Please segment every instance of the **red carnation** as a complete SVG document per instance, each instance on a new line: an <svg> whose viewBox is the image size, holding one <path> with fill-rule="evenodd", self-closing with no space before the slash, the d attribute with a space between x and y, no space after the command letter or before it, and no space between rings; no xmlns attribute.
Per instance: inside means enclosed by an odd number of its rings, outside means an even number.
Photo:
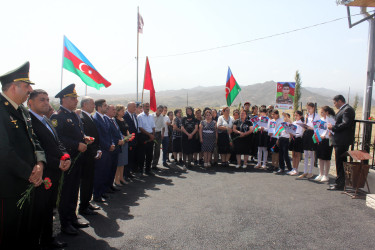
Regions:
<svg viewBox="0 0 375 250"><path fill-rule="evenodd" d="M60 160L63 161L70 159L70 155L68 154L64 154L61 158Z"/></svg>
<svg viewBox="0 0 375 250"><path fill-rule="evenodd" d="M52 182L50 178L46 177L43 181L44 185L46 190L50 189L52 185Z"/></svg>

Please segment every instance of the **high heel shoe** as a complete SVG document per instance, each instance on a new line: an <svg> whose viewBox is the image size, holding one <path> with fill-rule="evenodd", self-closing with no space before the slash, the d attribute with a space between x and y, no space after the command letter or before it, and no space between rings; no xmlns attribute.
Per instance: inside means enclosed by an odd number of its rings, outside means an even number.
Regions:
<svg viewBox="0 0 375 250"><path fill-rule="evenodd" d="M119 187L123 187L123 185L121 181L119 182L121 183L115 183L115 186Z"/></svg>

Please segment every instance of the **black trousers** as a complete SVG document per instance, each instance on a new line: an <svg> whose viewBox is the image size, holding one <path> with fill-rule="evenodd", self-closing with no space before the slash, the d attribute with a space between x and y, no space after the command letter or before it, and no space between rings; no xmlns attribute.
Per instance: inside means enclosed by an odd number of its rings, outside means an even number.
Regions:
<svg viewBox="0 0 375 250"><path fill-rule="evenodd" d="M40 244L47 245L51 243L53 239L53 210L56 204L58 192L58 186L59 178L57 178L52 180L52 185L50 189L46 190L43 184L35 189L35 194L33 211L32 220L32 232L31 232L33 244L32 245Z"/></svg>
<svg viewBox="0 0 375 250"><path fill-rule="evenodd" d="M288 170L292 170L292 168L288 152L289 148L289 138L285 138L281 137L279 139L279 166L281 170L285 170L285 162L288 169Z"/></svg>
<svg viewBox="0 0 375 250"><path fill-rule="evenodd" d="M26 200L23 207L21 211L17 206L17 201L21 198L21 194L20 196L5 198L0 198L0 249L30 249L30 246L32 246L32 237L30 233L31 231L32 206L34 197L32 194L30 201L32 202L30 203Z"/></svg>
<svg viewBox="0 0 375 250"><path fill-rule="evenodd" d="M336 168L337 176L335 182L338 187L344 187L345 185L345 173L343 163L346 162L347 162L347 156L343 156L344 153L348 151L349 147L349 145L336 145L334 146L335 150Z"/></svg>
<svg viewBox="0 0 375 250"><path fill-rule="evenodd" d="M80 203L79 210L84 210L88 208L89 207L93 192L94 181L95 169L95 158L91 155L87 155L85 154L83 158L82 169L81 174L80 195Z"/></svg>
<svg viewBox="0 0 375 250"><path fill-rule="evenodd" d="M77 220L76 210L77 206L79 189L80 187L81 172L83 157L82 159L82 154L76 161L64 174L64 181L61 193L59 208L60 223L62 227L66 227L67 225L71 224Z"/></svg>
<svg viewBox="0 0 375 250"><path fill-rule="evenodd" d="M138 171L137 164L137 145L131 146L129 144L128 151L128 167L130 171L134 172L134 173Z"/></svg>
<svg viewBox="0 0 375 250"><path fill-rule="evenodd" d="M149 137L145 135L141 134L139 142L138 153L139 158L138 164L139 172L141 173L145 172L149 172L151 168L151 164L153 159L153 146L154 142L152 141L148 141Z"/></svg>

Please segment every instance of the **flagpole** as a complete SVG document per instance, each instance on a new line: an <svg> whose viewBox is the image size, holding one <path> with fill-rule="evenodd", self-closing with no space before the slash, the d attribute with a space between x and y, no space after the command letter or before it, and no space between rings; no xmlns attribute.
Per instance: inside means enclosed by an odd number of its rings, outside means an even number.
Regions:
<svg viewBox="0 0 375 250"><path fill-rule="evenodd" d="M65 35L63 35L63 44L62 48L63 48L62 54L62 58L61 71L61 89L62 91L63 81L63 71L64 57L64 47L65 47L64 45Z"/></svg>
<svg viewBox="0 0 375 250"><path fill-rule="evenodd" d="M136 94L137 98L137 103L138 101L138 75L139 59L138 61L139 53L139 5L137 8L137 64L136 71L137 69L136 76L136 80L137 88L136 86L137 96ZM142 100L143 102L143 98L142 96Z"/></svg>
<svg viewBox="0 0 375 250"><path fill-rule="evenodd" d="M85 96L87 96L87 85L85 83Z"/></svg>
<svg viewBox="0 0 375 250"><path fill-rule="evenodd" d="M241 92L240 90L239 94L241 102L241 106L244 106L244 104Z"/></svg>
<svg viewBox="0 0 375 250"><path fill-rule="evenodd" d="M143 101L144 89L144 85L146 73L147 65L148 57L146 56L145 70L144 77L143 87L142 92L142 97L141 102L143 105ZM151 96L151 93L150 94Z"/></svg>

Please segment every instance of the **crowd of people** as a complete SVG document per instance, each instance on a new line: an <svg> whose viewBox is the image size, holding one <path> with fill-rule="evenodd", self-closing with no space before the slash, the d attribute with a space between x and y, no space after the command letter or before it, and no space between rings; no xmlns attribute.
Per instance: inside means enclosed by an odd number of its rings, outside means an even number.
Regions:
<svg viewBox="0 0 375 250"><path fill-rule="evenodd" d="M76 214L77 206L80 214L87 216L96 215L101 203L106 202L110 194L119 190L135 178L141 178L145 174L153 177L160 170L159 159L162 150L162 166L168 168L180 167L182 172L192 168L229 167L246 168L250 166L277 174L287 174L302 179L314 179L321 182L328 182L331 156L334 148L337 174L335 185L329 186L328 190L343 190L345 183L343 163L347 159L344 155L354 138L354 111L346 102L342 95L333 97L333 104L339 110L336 114L331 107L325 106L318 110L313 103L306 103L306 116L300 111L295 112L292 119L289 113L281 113L272 106L253 106L248 102L231 113L230 107L225 107L221 110L207 107L203 109L188 107L171 111L165 106L158 106L156 112L150 114L150 104L130 102L126 106L109 104L105 99L82 98L79 103L74 84L69 85L54 96L60 99L60 108L55 112L51 107L48 93L40 89L32 89L33 84L28 77L29 62L19 68L0 77L2 88L0 96L0 190L1 208L0 249L12 249L25 243L31 249L66 247L66 243L60 241L53 237L53 210L57 206L62 232L69 235L77 235L80 228L89 227L88 223L80 222ZM18 202L30 185L36 187L29 200L21 208ZM316 156L319 161L319 173L316 177L312 172ZM280 129L282 124L293 124L296 129L292 131ZM52 180L52 186L48 189L44 185L46 176ZM299 165L303 153L304 157L303 173L299 173ZM326 122L326 127L316 127L316 121ZM317 143L313 138L317 132L321 136Z"/></svg>

